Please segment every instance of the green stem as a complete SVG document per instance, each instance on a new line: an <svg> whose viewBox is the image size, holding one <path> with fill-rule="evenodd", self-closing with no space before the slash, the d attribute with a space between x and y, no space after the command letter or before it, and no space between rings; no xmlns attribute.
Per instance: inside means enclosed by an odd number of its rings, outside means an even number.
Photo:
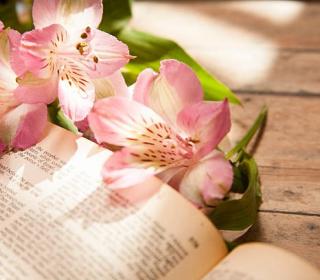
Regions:
<svg viewBox="0 0 320 280"><path fill-rule="evenodd" d="M265 123L267 115L268 110L266 106L263 106L262 111L261 109L260 113L253 124L244 136L237 144L234 148L231 149L226 155L226 159L231 159L234 155L239 153L240 152L245 149L259 129L261 129L262 125Z"/></svg>

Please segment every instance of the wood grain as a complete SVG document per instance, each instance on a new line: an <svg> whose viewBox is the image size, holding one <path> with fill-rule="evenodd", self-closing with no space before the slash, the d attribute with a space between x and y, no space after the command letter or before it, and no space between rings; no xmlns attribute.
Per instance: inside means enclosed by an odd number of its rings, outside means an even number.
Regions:
<svg viewBox="0 0 320 280"><path fill-rule="evenodd" d="M313 65L320 65L320 16L320 3L306 3L290 1L280 2L272 1L261 3L256 1L234 1L174 1L164 2L157 2L139 2L135 4L132 25L137 28L172 39L179 43L207 69L234 90L272 92L320 94L320 76ZM280 21L287 16L287 21ZM272 18L273 13L276 17Z"/></svg>
<svg viewBox="0 0 320 280"><path fill-rule="evenodd" d="M315 65L320 65L320 51L301 51L286 49L287 50L280 49L274 50L274 57L270 60L270 64L261 62L260 65L254 61L259 61L263 55L267 56L267 51L262 51L258 48L251 48L239 51L238 49L206 50L199 50L195 48L191 48L187 50L195 59L209 71L234 90L243 92L254 91L257 93L271 93L276 92L288 94L311 94L320 95L320 76L318 71L315 71ZM224 66L216 62L223 58Z"/></svg>
<svg viewBox="0 0 320 280"><path fill-rule="evenodd" d="M320 264L319 252L320 242L319 238L320 234L320 217L296 215L290 215L275 213L270 213L260 212L257 223L249 230L245 236L240 239L240 242L260 241L270 243L288 250L304 258L319 268Z"/></svg>
<svg viewBox="0 0 320 280"><path fill-rule="evenodd" d="M315 214L320 215L320 209L319 205L320 197L320 148L319 141L320 137L319 120L319 116L320 98L312 98L285 96L261 95L241 95L244 104L243 108L236 106L232 107L233 125L230 135L231 142L235 143L246 131L261 108L265 103L269 108L269 112L268 119L264 134L258 147L255 153L255 157L260 168L264 203L262 204L261 209L266 210L281 211L295 213Z"/></svg>
<svg viewBox="0 0 320 280"><path fill-rule="evenodd" d="M251 124L263 105L267 105L269 109L268 121L266 129L260 144L256 152L256 158L261 166L271 166L293 168L316 169L320 168L320 147L319 143L320 137L320 125L319 118L320 98L316 97L290 96L258 95L251 95L241 94L240 96L243 101L243 106L232 106L232 114L234 123L234 127L230 135L231 141L235 140L244 134L247 129Z"/></svg>
<svg viewBox="0 0 320 280"><path fill-rule="evenodd" d="M261 206L261 210L279 211L290 214L293 213L316 215L320 216L319 202L320 200L320 169L295 168L291 168L272 166L259 166L261 176L263 199L263 203Z"/></svg>
<svg viewBox="0 0 320 280"><path fill-rule="evenodd" d="M180 41L185 40L188 36L189 40L185 47L195 47L211 49L222 45L231 47L238 46L237 38L231 38L231 40L225 40L228 33L218 32L225 27L225 32L235 32L232 34L237 34L237 30L241 30L246 34L257 35L256 40L246 45L256 46L261 43L265 43L265 39L269 39L282 48L307 49L311 50L320 48L320 34L319 23L320 3L315 2L307 3L288 1L263 1L262 5L259 1L153 1L136 2L134 6L134 19L132 24L140 29L147 30ZM205 32L211 32L212 36L199 40L192 40L199 37ZM221 42L222 37L225 41Z"/></svg>

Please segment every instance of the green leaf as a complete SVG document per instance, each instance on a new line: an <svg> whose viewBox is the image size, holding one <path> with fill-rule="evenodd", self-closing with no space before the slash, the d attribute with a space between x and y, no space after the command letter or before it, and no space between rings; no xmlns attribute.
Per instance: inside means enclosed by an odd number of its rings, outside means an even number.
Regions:
<svg viewBox="0 0 320 280"><path fill-rule="evenodd" d="M235 193L239 193L243 194L247 188L248 184L248 179L246 175L242 173L240 169L236 166L233 166L233 183L231 188L231 192Z"/></svg>
<svg viewBox="0 0 320 280"><path fill-rule="evenodd" d="M103 10L104 10L103 14L104 16L100 25L99 28L107 32L112 34L116 34L125 27L131 18L132 16L132 12L131 7L132 1L130 0L104 0L103 3Z"/></svg>
<svg viewBox="0 0 320 280"><path fill-rule="evenodd" d="M23 4L26 9L25 11L26 13L30 18L30 20L24 23L20 22L17 16L16 5L16 1L10 0L12 1L3 1L4 3L1 2L0 6L0 10L1 20L4 23L5 27L9 27L13 29L17 30L21 32L24 32L28 30L31 30L33 26L31 16L31 1L27 2Z"/></svg>
<svg viewBox="0 0 320 280"><path fill-rule="evenodd" d="M236 248L236 247L240 245L236 242L232 241L225 241L225 243L227 247L229 252L230 252Z"/></svg>
<svg viewBox="0 0 320 280"><path fill-rule="evenodd" d="M231 158L245 149L250 142L251 140L257 132L259 130L262 128L266 121L268 110L266 106L264 106L255 121L251 127L247 132L243 138L239 141L237 145L233 148L226 154L226 158L229 159Z"/></svg>
<svg viewBox="0 0 320 280"><path fill-rule="evenodd" d="M228 200L220 203L213 211L209 216L209 217L218 229L223 230L242 230L253 224L255 222L258 210L260 205L262 201L260 187L259 175L257 165L255 161L252 157L246 154L243 160L238 166L239 170L243 175L247 177L248 185L246 190L243 195L240 199Z"/></svg>
<svg viewBox="0 0 320 280"><path fill-rule="evenodd" d="M142 32L127 28L118 33L119 39L128 45L131 54L137 56L137 58L133 60L124 68L123 73L128 83L130 84L134 83L139 73L144 69L148 67L158 71L161 59L176 59L189 65L194 70L202 85L205 95L205 99L210 100L222 100L226 98L233 103L239 104L240 102L238 98L233 94L231 90L211 75L203 68L176 43L170 40L162 38Z"/></svg>
<svg viewBox="0 0 320 280"><path fill-rule="evenodd" d="M48 111L49 117L51 122L68 130L76 134L77 132L78 134L78 130L77 128L70 119L65 116L59 105L58 99L48 106Z"/></svg>

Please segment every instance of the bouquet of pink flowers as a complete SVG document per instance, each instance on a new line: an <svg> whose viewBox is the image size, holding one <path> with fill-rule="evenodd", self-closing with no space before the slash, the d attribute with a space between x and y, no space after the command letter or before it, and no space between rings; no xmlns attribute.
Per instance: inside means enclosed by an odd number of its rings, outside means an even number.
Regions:
<svg viewBox="0 0 320 280"><path fill-rule="evenodd" d="M239 103L237 97L224 85L209 74L174 42L131 29L126 25L131 15L130 0L112 0L62 1L56 0L50 1L34 0L32 10L34 29L28 30L29 26L12 20L1 12L0 44L0 153L15 149L25 149L37 143L41 138L49 117L50 121L108 147L115 152L102 167L102 175L108 188L129 188L144 181L151 176L156 176L177 190L197 207L202 209L220 230L244 231L254 223L261 199L258 171L255 161L245 150L249 142L262 125L266 117L266 108L262 111L248 132L236 146L228 151L223 151L219 145L229 132L231 125L229 103ZM6 26L7 22L25 33L21 33ZM7 9L14 9L9 2ZM107 16L103 20L103 10ZM233 194L240 194L235 199Z"/></svg>

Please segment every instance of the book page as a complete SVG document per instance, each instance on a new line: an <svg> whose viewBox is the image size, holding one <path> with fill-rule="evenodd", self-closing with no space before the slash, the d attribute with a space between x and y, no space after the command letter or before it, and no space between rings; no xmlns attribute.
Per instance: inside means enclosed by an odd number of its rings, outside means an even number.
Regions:
<svg viewBox="0 0 320 280"><path fill-rule="evenodd" d="M155 178L131 189L112 191L103 185L100 174L103 163L112 153L83 138L79 138L63 129L49 124L45 139L37 145L27 150L4 155L0 160L0 279L111 279L115 280L126 279L199 279L227 254L227 250L221 237L204 215L172 189Z"/></svg>
<svg viewBox="0 0 320 280"><path fill-rule="evenodd" d="M236 248L202 280L270 280L320 280L320 272L308 263L299 257L283 249L262 243L247 243Z"/></svg>

